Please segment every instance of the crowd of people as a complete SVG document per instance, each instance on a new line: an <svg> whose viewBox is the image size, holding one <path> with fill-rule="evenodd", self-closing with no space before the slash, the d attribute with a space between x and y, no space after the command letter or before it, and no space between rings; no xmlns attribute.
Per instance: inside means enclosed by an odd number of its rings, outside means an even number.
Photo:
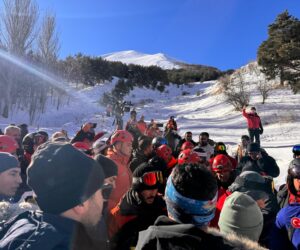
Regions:
<svg viewBox="0 0 300 250"><path fill-rule="evenodd" d="M249 135L242 135L235 154L230 155L224 142L215 142L206 131L201 132L196 141L191 131L186 131L181 138L177 132L177 123L172 115L162 131L153 119L148 125L142 116L137 121L137 112L133 110L124 130L119 128L109 135L101 131L96 133L97 124L87 122L81 127L73 138L69 138L67 131L58 131L50 135L44 131L29 132L26 124L7 126L0 137L0 249L147 249L300 249L300 145L296 145L291 149L294 157L291 161L288 170L286 183L277 190L274 186L274 178L279 176L280 170L274 158L267 153L260 145L259 135L262 131L261 121L254 109L250 115L243 109L243 115L248 121Z"/></svg>

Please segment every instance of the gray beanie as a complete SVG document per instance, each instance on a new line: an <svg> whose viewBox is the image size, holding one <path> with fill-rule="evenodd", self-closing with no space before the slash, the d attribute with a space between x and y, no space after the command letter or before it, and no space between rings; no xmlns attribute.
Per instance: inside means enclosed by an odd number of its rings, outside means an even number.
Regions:
<svg viewBox="0 0 300 250"><path fill-rule="evenodd" d="M2 152L0 152L0 173L1 173L8 170L9 169L19 167L19 163L17 159L12 155L8 153Z"/></svg>
<svg viewBox="0 0 300 250"><path fill-rule="evenodd" d="M224 205L221 212L218 224L221 232L227 234L233 232L240 236L250 239L257 242L261 234L263 227L263 216L261 211L256 202L249 196L245 194L239 192L235 192L226 198Z"/></svg>

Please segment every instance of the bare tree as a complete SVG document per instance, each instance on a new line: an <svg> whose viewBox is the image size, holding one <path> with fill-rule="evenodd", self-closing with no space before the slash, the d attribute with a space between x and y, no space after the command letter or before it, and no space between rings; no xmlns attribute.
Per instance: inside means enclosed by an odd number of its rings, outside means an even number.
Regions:
<svg viewBox="0 0 300 250"><path fill-rule="evenodd" d="M262 104L265 104L266 99L268 98L272 89L272 85L266 80L264 81L259 81L258 84L258 89L262 97Z"/></svg>
<svg viewBox="0 0 300 250"><path fill-rule="evenodd" d="M241 110L242 107L249 104L250 98L250 93L247 88L248 84L243 78L242 74L238 71L237 71L230 76L229 76L222 78L221 84L223 89L224 89L224 94L226 98L226 102L227 102L233 106L237 110Z"/></svg>
<svg viewBox="0 0 300 250"><path fill-rule="evenodd" d="M35 29L39 14L38 7L36 3L32 0L3 0L4 9L2 15L1 14L2 28L1 32L2 38L2 42L4 46L8 51L17 55L18 56L24 56L29 49L31 48L32 44L36 37Z"/></svg>
<svg viewBox="0 0 300 250"><path fill-rule="evenodd" d="M37 47L38 51L37 52L39 57L45 65L52 66L57 62L57 60L60 47L58 34L56 28L56 19L55 15L48 13L44 16L42 23L42 27L39 33Z"/></svg>

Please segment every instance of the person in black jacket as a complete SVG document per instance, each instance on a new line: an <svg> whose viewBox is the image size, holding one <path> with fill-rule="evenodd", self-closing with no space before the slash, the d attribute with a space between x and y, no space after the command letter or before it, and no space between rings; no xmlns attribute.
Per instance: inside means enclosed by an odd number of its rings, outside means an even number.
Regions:
<svg viewBox="0 0 300 250"><path fill-rule="evenodd" d="M120 249L122 250L131 249L131 247L135 247L138 239L138 233L154 223L158 216L167 214L166 205L162 195L158 193L158 189L163 181L163 176L161 171L157 168L148 163L142 163L133 173L133 183L131 188L123 197L118 205L111 210L108 221L109 229L109 233L112 238L111 243L112 249Z"/></svg>
<svg viewBox="0 0 300 250"><path fill-rule="evenodd" d="M269 176L273 178L275 178L279 176L280 172L280 170L275 160L275 159L268 155L266 151L260 148L259 144L255 143L250 143L247 148L248 154L248 156L243 157L239 163L237 168L238 172L247 171L254 171L264 176Z"/></svg>
<svg viewBox="0 0 300 250"><path fill-rule="evenodd" d="M231 233L228 238L214 229L209 229L208 225L214 216L217 197L217 185L216 180L210 171L205 168L198 165L186 164L175 167L168 181L166 189L165 196L167 206L168 216L160 216L153 225L146 230L139 233L139 239L135 250L148 250L156 249L160 250L173 249L212 249L216 250L239 249L265 249L260 247L254 242L247 240L248 243L243 242L243 240Z"/></svg>
<svg viewBox="0 0 300 250"><path fill-rule="evenodd" d="M149 137L143 136L138 142L138 150L133 152L133 157L129 165L130 168L132 172L141 164L148 161L151 158L153 150L152 143L152 139Z"/></svg>
<svg viewBox="0 0 300 250"><path fill-rule="evenodd" d="M56 142L41 145L36 151L32 157L32 161L27 171L28 172L27 183L34 191L37 204L43 212L39 211L27 211L8 221L0 223L0 249L26 249L30 250L75 249L106 249L106 242L101 242L93 241L89 236L89 232L93 230L101 219L103 202L102 193L102 188L104 177L102 167L94 160L67 143Z"/></svg>
<svg viewBox="0 0 300 250"><path fill-rule="evenodd" d="M184 138L181 139L177 145L176 148L175 154L177 154L174 156L178 156L181 150L181 146L186 142L188 141L190 142L195 146L198 144L192 139L192 135L193 136L191 131L189 131L185 133Z"/></svg>

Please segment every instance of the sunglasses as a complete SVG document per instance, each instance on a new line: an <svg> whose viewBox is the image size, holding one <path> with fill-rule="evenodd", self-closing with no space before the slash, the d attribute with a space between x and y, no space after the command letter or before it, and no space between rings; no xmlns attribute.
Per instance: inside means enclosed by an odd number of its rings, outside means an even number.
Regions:
<svg viewBox="0 0 300 250"><path fill-rule="evenodd" d="M157 171L153 172L150 172L146 173L141 177L134 177L134 182L137 182L142 183L148 186L153 186L157 184L157 183L162 184L164 180L163 175L161 171Z"/></svg>
<svg viewBox="0 0 300 250"><path fill-rule="evenodd" d="M113 185L111 184L104 184L101 189L103 198L104 200L108 200L113 189Z"/></svg>

